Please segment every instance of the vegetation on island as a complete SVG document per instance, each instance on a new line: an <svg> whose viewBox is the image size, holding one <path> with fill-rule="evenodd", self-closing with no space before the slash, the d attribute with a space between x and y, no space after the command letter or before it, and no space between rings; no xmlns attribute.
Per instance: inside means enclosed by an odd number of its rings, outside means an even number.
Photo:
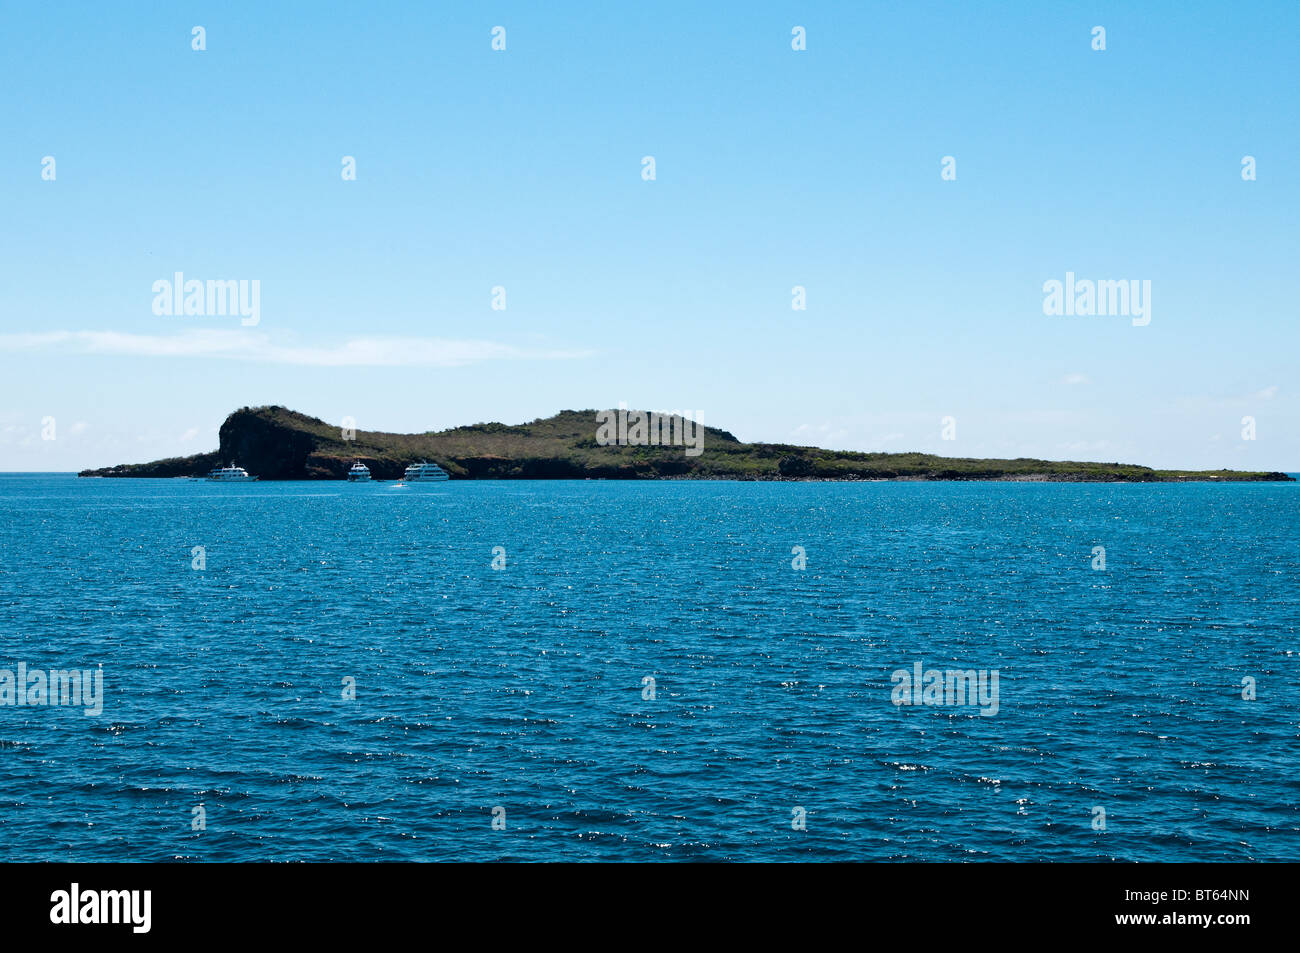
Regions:
<svg viewBox="0 0 1300 953"><path fill-rule="evenodd" d="M80 476L117 477L199 477L216 467L233 462L263 480L344 479L353 462L365 462L376 480L399 479L409 464L426 460L440 464L454 479L665 479L673 478L767 480L993 480L1092 482L1264 481L1291 480L1286 474L1271 472L1157 470L1133 464L1017 459L1010 460L943 457L924 453L869 453L836 451L784 444L744 443L725 430L703 427L702 452L691 457L682 446L603 446L597 439L597 410L565 411L521 425L483 423L416 435L357 430L353 432L280 406L237 409L219 430L219 449L211 453L83 471Z"/></svg>

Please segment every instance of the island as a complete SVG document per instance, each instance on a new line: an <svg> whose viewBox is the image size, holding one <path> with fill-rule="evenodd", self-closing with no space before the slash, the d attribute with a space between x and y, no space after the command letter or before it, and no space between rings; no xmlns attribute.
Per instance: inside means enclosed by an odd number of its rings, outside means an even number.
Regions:
<svg viewBox="0 0 1300 953"><path fill-rule="evenodd" d="M671 443L645 444L616 433L618 442L597 438L602 422L621 412L633 416L637 411L568 410L524 424L480 423L437 432L401 434L343 428L281 406L244 407L229 415L221 426L217 451L184 457L80 471L82 477L160 478L205 476L211 469L234 462L262 480L342 480L357 460L367 465L376 480L400 479L409 464L427 460L441 465L453 479L692 479L866 481L877 480L980 480L1083 482L1192 482L1292 481L1287 474L1276 472L1158 470L1133 464L1013 459L970 459L918 453L844 452L797 445L742 442L727 431L699 425L695 454ZM671 424L690 424L670 417L663 419L663 434Z"/></svg>

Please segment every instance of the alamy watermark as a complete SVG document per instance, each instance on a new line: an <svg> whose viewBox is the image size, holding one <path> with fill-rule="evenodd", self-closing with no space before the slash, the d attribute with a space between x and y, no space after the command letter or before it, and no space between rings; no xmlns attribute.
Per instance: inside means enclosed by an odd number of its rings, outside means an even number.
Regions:
<svg viewBox="0 0 1300 953"><path fill-rule="evenodd" d="M1092 316L1131 316L1133 326L1147 326L1151 320L1151 280L1107 280L1076 279L1074 272L1067 272L1063 282L1051 278L1043 284L1044 299L1042 307L1044 315L1053 316L1067 315Z"/></svg>
<svg viewBox="0 0 1300 953"><path fill-rule="evenodd" d="M242 326L257 326L260 322L260 280L185 280L182 272L175 272L172 280L160 279L153 283L152 290L155 296L152 305L153 314L159 316L211 316L240 315Z"/></svg>
<svg viewBox="0 0 1300 953"><path fill-rule="evenodd" d="M18 662L15 670L0 668L0 705L17 706L84 706L86 716L99 716L103 709L103 676L102 665L94 670L52 670L28 669L25 662Z"/></svg>
<svg viewBox="0 0 1300 953"><path fill-rule="evenodd" d="M628 410L626 404L621 402L618 411L606 410L596 412L597 429L595 439L599 446L683 446L687 457L699 456L703 451L704 428L697 410L692 418L688 412L668 412Z"/></svg>
<svg viewBox="0 0 1300 953"><path fill-rule="evenodd" d="M57 925L115 925L119 924L130 925L135 934L149 933L151 928L151 890L101 890L83 889L74 881L68 890L57 890L50 894L51 907L49 918L51 923Z"/></svg>
<svg viewBox="0 0 1300 953"><path fill-rule="evenodd" d="M911 670L899 669L892 672L891 681L895 684L890 697L895 706L913 705L932 706L978 706L980 716L995 716L999 710L999 670L953 670L923 669L923 663L917 660Z"/></svg>

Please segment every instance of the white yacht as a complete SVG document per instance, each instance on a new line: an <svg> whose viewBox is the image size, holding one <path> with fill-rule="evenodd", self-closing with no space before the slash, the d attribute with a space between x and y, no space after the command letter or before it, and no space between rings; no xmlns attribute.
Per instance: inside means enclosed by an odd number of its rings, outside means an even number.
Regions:
<svg viewBox="0 0 1300 953"><path fill-rule="evenodd" d="M366 482L371 480L371 474L369 468L358 460L350 469L347 476L348 481L353 482Z"/></svg>
<svg viewBox="0 0 1300 953"><path fill-rule="evenodd" d="M406 468L401 484L421 483L428 482L445 481L449 479L449 474L436 464L425 462L413 464Z"/></svg>
<svg viewBox="0 0 1300 953"><path fill-rule="evenodd" d="M215 468L208 473L207 479L211 481L224 482L246 482L256 480L256 476L250 476L246 470L231 463L228 467Z"/></svg>

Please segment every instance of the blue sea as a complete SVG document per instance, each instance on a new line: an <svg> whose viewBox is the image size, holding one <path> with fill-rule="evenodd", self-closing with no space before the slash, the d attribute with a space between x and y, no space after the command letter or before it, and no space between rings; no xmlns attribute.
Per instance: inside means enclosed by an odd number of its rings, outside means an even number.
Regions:
<svg viewBox="0 0 1300 953"><path fill-rule="evenodd" d="M0 475L0 669L103 671L100 715L74 704L0 704L0 858L7 860L200 860L1276 861L1300 859L1300 484L457 482L416 488L319 482L219 485L181 480L82 480L69 475ZM997 705L898 704L899 671L997 672Z"/></svg>

